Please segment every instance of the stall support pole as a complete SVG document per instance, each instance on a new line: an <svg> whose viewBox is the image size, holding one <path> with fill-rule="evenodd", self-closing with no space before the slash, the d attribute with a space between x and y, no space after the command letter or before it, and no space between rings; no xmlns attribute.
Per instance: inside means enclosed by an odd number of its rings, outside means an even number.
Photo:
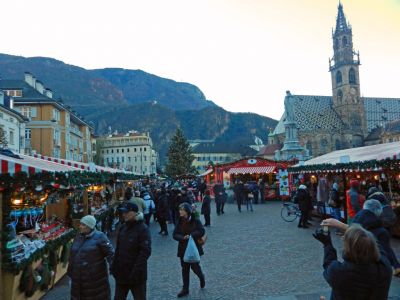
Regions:
<svg viewBox="0 0 400 300"><path fill-rule="evenodd" d="M342 177L344 192L344 198L343 202L344 214L344 220L347 225L348 222L347 205L346 196L346 188L347 184L346 179L346 173L344 172L342 173Z"/></svg>

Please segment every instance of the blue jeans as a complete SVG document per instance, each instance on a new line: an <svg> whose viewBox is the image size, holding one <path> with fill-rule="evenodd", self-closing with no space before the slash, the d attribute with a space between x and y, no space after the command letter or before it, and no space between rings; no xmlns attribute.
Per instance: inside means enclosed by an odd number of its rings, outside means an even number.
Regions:
<svg viewBox="0 0 400 300"><path fill-rule="evenodd" d="M248 212L250 206L250 210L253 211L253 206L252 204L253 200L252 198L248 198L246 202L246 207Z"/></svg>

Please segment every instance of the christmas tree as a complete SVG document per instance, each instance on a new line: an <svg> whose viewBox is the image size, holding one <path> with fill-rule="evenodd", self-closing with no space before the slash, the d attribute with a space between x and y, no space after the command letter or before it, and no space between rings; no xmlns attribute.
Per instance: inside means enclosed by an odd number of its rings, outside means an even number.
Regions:
<svg viewBox="0 0 400 300"><path fill-rule="evenodd" d="M181 176L189 174L192 174L196 171L192 165L194 158L191 147L186 139L183 134L182 129L178 128L175 133L172 139L168 152L168 161L166 167L166 174L172 177Z"/></svg>

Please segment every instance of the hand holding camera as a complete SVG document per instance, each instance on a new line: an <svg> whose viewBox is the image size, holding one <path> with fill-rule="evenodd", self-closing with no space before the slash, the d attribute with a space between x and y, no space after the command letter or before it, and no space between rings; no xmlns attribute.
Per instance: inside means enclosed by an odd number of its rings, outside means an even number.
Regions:
<svg viewBox="0 0 400 300"><path fill-rule="evenodd" d="M330 232L328 231L326 231L322 228L317 228L315 232L315 234L313 234L313 237L317 240L321 242L324 246L332 245L332 241L331 239Z"/></svg>

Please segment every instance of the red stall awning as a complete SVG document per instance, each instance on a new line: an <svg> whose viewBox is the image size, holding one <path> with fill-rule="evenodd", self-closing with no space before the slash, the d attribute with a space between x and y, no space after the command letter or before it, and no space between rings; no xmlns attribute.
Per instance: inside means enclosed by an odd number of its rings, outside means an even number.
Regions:
<svg viewBox="0 0 400 300"><path fill-rule="evenodd" d="M258 174L273 173L276 169L276 167L274 166L262 166L258 167L241 167L231 168L226 172L229 174L251 174L253 173Z"/></svg>

